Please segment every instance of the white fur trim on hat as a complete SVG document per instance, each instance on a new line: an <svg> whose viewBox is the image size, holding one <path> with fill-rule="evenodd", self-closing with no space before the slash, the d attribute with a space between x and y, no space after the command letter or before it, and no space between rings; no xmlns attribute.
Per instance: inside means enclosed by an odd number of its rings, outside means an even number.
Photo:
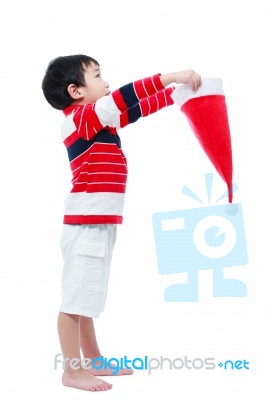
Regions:
<svg viewBox="0 0 266 400"><path fill-rule="evenodd" d="M171 95L174 102L180 107L190 99L204 96L217 94L220 95L224 95L222 79L218 78L204 78L201 85L197 91L193 91L188 84L184 84L175 88Z"/></svg>

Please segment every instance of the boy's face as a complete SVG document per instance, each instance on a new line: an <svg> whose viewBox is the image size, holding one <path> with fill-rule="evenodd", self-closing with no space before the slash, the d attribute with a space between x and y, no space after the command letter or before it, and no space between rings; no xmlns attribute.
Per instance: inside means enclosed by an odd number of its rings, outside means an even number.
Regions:
<svg viewBox="0 0 266 400"><path fill-rule="evenodd" d="M85 86L76 88L76 93L70 93L72 98L76 101L73 102L76 104L83 104L94 103L100 98L106 95L110 94L109 83L103 80L101 76L101 71L99 66L93 63L86 67L84 67L85 73L84 71Z"/></svg>

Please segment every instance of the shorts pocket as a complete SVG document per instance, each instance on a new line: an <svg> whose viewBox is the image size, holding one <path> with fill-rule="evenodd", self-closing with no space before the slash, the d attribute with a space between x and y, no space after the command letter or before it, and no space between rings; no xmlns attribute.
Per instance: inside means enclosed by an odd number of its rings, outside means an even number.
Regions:
<svg viewBox="0 0 266 400"><path fill-rule="evenodd" d="M105 246L103 243L95 241L83 239L78 241L76 249L76 254L81 255L92 257L104 257L105 255Z"/></svg>
<svg viewBox="0 0 266 400"><path fill-rule="evenodd" d="M75 262L73 263L72 274L72 278L80 282L82 289L86 290L99 292L103 292L105 285L105 244L97 241L83 239L78 241L76 246L75 257Z"/></svg>

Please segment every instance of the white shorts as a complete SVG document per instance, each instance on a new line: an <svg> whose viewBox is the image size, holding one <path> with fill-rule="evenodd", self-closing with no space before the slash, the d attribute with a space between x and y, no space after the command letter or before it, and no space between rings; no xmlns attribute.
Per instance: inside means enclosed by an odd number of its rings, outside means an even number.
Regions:
<svg viewBox="0 0 266 400"><path fill-rule="evenodd" d="M61 312L80 315L99 319L99 315L104 309L107 293L110 265L114 246L116 239L117 225L113 224L69 225L64 223L63 227L60 244L64 262L62 277L62 300L60 308Z"/></svg>

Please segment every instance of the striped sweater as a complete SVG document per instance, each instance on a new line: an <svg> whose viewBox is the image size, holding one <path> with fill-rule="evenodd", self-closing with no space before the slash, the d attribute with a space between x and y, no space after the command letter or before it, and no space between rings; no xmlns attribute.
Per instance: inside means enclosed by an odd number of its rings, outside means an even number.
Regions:
<svg viewBox="0 0 266 400"><path fill-rule="evenodd" d="M93 104L79 105L72 105L63 110L66 117L62 127L62 139L67 149L70 166L73 176L72 182L73 187L65 202L65 213L63 223L68 224L121 224L124 204L127 178L127 162L121 147L121 142L117 130L131 123L135 122L141 117L147 116L174 103L170 95L174 89L173 87L164 88L160 79L160 74L127 84L107 96L102 97Z"/></svg>

